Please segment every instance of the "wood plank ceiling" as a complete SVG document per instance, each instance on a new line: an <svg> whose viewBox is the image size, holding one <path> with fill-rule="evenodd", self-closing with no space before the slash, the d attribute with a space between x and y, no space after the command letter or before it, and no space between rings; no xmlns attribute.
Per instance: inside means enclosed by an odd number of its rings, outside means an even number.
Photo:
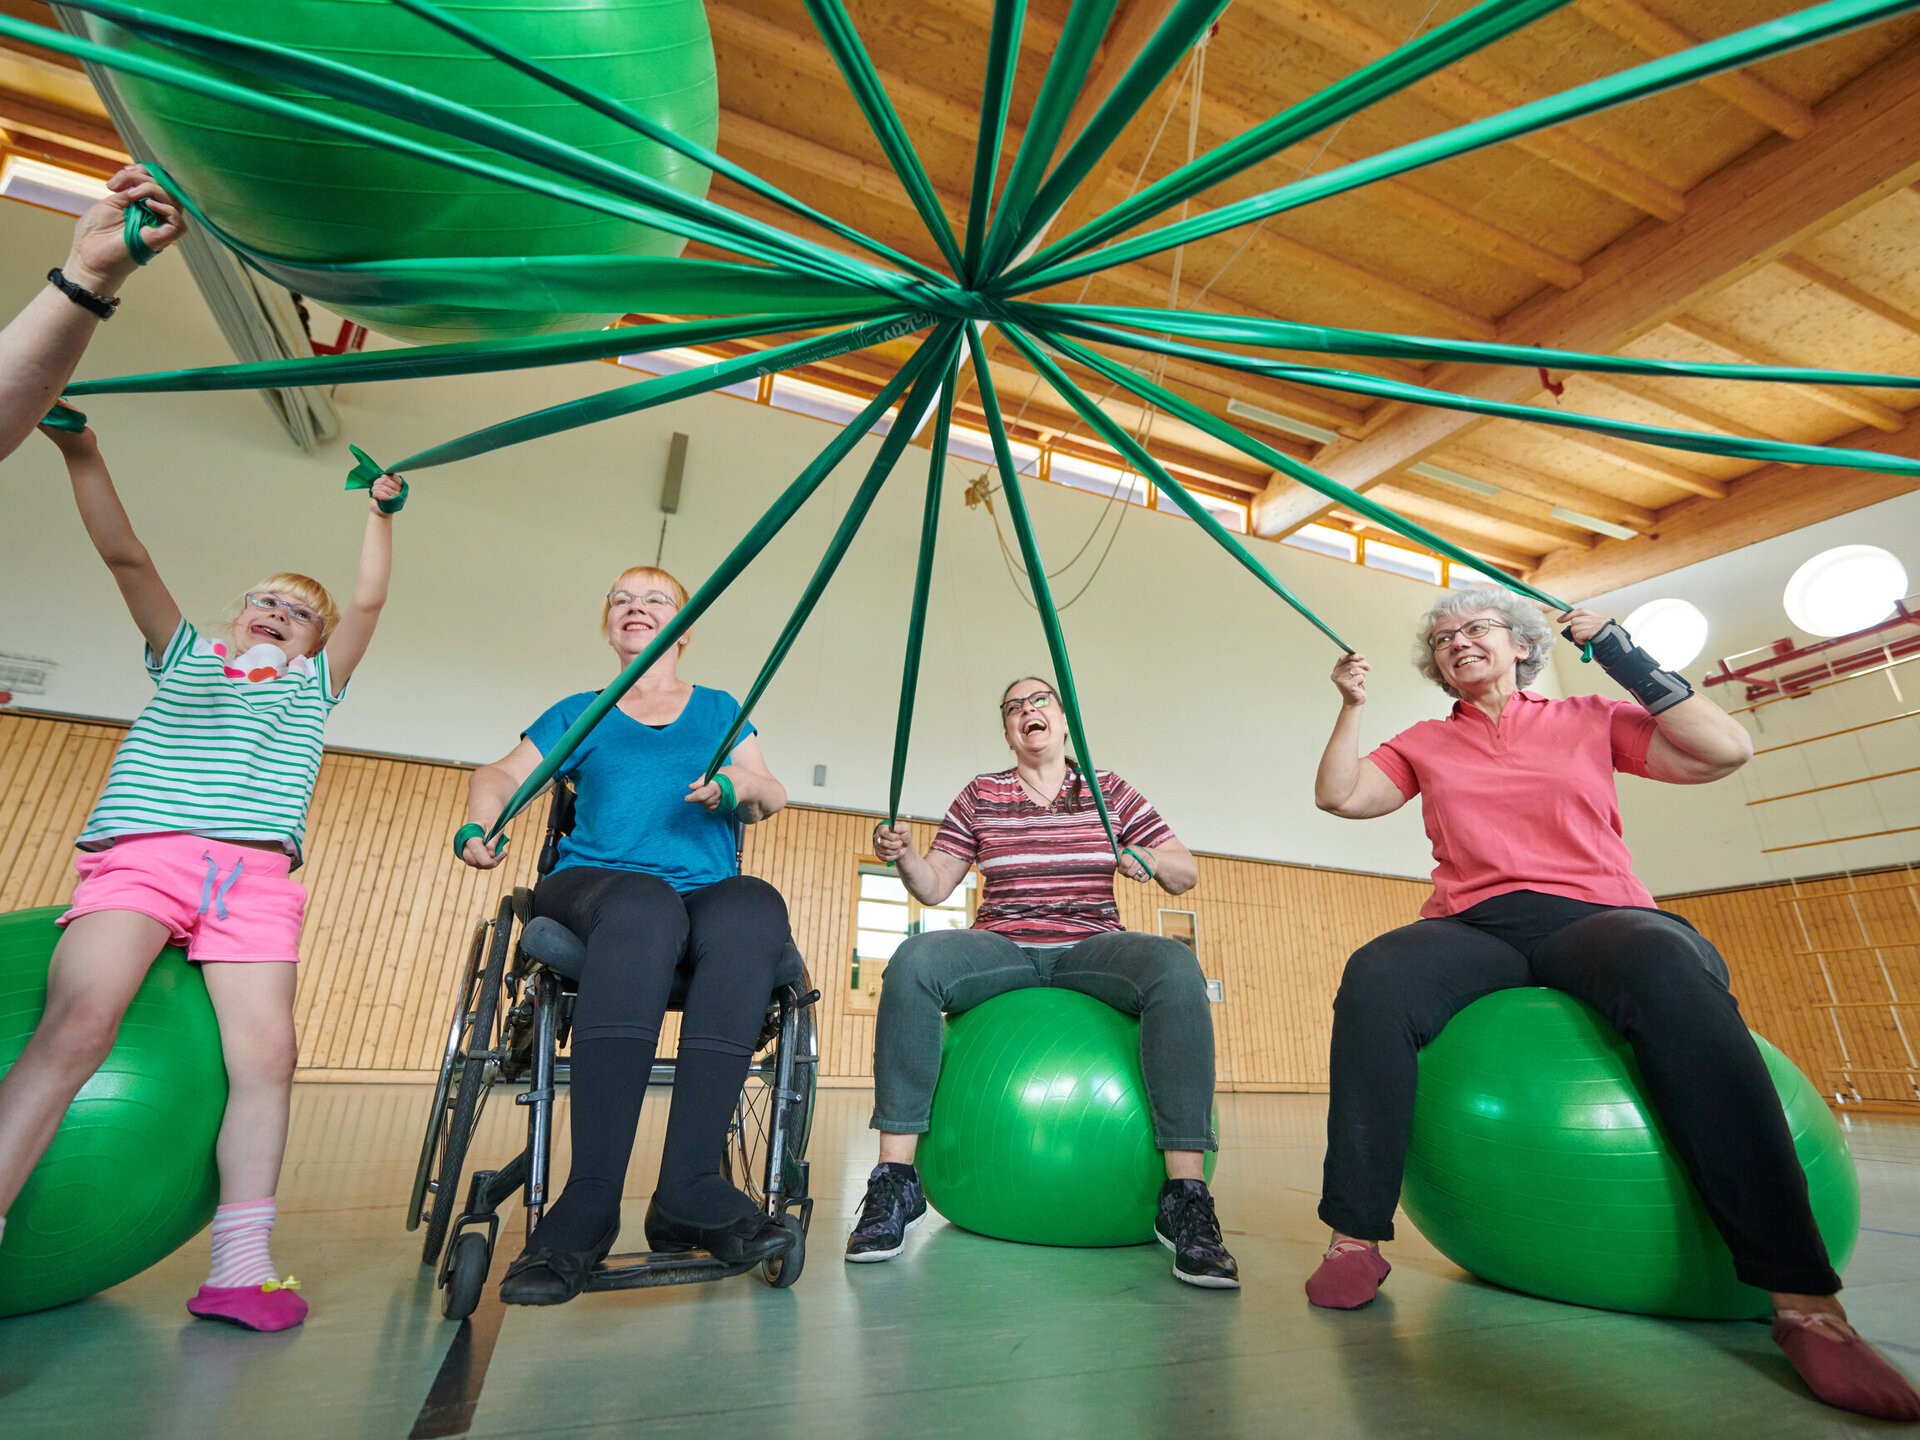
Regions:
<svg viewBox="0 0 1920 1440"><path fill-rule="evenodd" d="M1058 288L1040 298L1183 307L1312 323L1684 359L1755 361L1920 374L1920 16L1908 17L1681 91L1446 164ZM1163 384L1239 425L1496 563L1567 595L1593 594L1910 490L1912 481L1819 467L1759 466L1170 363ZM708 0L719 73L723 154L929 265L939 258L797 0ZM1059 233L1185 161L1189 142L1213 147L1466 7L1464 1L1236 0L1208 44L1197 117L1181 71L1167 81L1055 225ZM1537 98L1795 9L1783 0L1577 0L1564 10L1204 196L1215 206ZM1475 395L1683 428L1920 454L1919 392L1540 374L1512 369L1357 360L1350 367ZM849 0L849 7L956 228L963 226L992 0ZM0 48L0 145L100 174L123 153L97 97L67 60ZM1365 522L1262 470L1198 431L1159 415L1148 440L1155 455L1198 488L1250 502L1256 533L1277 538L1311 522L1364 531ZM1020 436L1095 458L1112 458L1004 344L991 351L995 387ZM1067 0L1032 0L1006 153L1009 161L1067 9ZM1069 136L1162 14L1165 0L1123 0ZM813 372L842 387L871 392L904 356L905 348L844 357ZM742 212L809 230L722 180L712 194ZM1247 406L1332 436L1315 440L1248 416ZM39 0L0 0L2 12L50 23ZM1107 400L1122 424L1145 426L1139 408ZM977 397L965 398L959 419L978 419ZM1610 539L1591 520L1637 533Z"/></svg>

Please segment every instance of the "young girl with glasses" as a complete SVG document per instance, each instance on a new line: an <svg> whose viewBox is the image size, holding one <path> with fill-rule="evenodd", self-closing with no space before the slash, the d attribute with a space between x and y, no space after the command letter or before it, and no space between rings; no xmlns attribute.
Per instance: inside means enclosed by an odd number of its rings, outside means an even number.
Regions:
<svg viewBox="0 0 1920 1440"><path fill-rule="evenodd" d="M0 1084L0 1224L57 1130L73 1098L109 1054L126 1008L163 947L179 943L201 968L220 1028L230 1093L217 1144L221 1202L214 1217L212 1273L187 1306L193 1314L264 1331L299 1325L308 1311L291 1276L282 1281L269 1256L297 1048L293 1016L297 947L307 892L289 873L301 862L306 816L321 758L323 725L369 645L389 587L392 512L398 509L405 483L388 474L374 481L356 586L344 616L321 584L300 574L276 573L248 592L222 636L204 635L184 618L119 502L93 433L45 431L65 456L80 516L146 643L145 664L158 690L124 739L78 841L80 877L50 966L46 1007L35 1035Z"/></svg>

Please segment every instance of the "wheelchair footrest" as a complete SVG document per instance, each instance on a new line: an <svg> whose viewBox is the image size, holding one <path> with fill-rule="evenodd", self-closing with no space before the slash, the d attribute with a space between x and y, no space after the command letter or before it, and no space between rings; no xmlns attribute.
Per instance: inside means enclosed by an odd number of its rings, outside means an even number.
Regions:
<svg viewBox="0 0 1920 1440"><path fill-rule="evenodd" d="M759 1262L731 1266L701 1249L680 1252L639 1252L612 1256L588 1276L586 1290L595 1292L704 1282L744 1274L756 1268Z"/></svg>

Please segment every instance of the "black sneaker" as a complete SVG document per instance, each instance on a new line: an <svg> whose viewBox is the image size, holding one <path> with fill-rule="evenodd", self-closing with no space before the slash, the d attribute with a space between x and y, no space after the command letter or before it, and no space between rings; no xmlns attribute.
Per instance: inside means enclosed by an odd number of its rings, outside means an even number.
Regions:
<svg viewBox="0 0 1920 1440"><path fill-rule="evenodd" d="M1237 1264L1225 1247L1211 1196L1203 1181L1169 1179L1160 1190L1155 1226L1156 1238L1174 1254L1173 1276L1184 1283L1211 1288L1239 1288Z"/></svg>
<svg viewBox="0 0 1920 1440"><path fill-rule="evenodd" d="M888 1162L877 1165L871 1173L867 1192L856 1225L848 1239L845 1258L850 1263L882 1262L902 1253L906 1232L926 1216L927 1207L921 1182L915 1166Z"/></svg>

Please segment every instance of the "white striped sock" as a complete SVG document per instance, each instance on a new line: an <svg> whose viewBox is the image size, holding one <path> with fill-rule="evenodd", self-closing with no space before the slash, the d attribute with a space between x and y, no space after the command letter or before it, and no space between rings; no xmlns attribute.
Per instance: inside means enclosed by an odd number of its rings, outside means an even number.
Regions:
<svg viewBox="0 0 1920 1440"><path fill-rule="evenodd" d="M279 1278L269 1253L270 1236L277 1214L277 1201L273 1196L262 1200L222 1205L217 1208L212 1226L212 1267L205 1284L213 1288L251 1287Z"/></svg>

